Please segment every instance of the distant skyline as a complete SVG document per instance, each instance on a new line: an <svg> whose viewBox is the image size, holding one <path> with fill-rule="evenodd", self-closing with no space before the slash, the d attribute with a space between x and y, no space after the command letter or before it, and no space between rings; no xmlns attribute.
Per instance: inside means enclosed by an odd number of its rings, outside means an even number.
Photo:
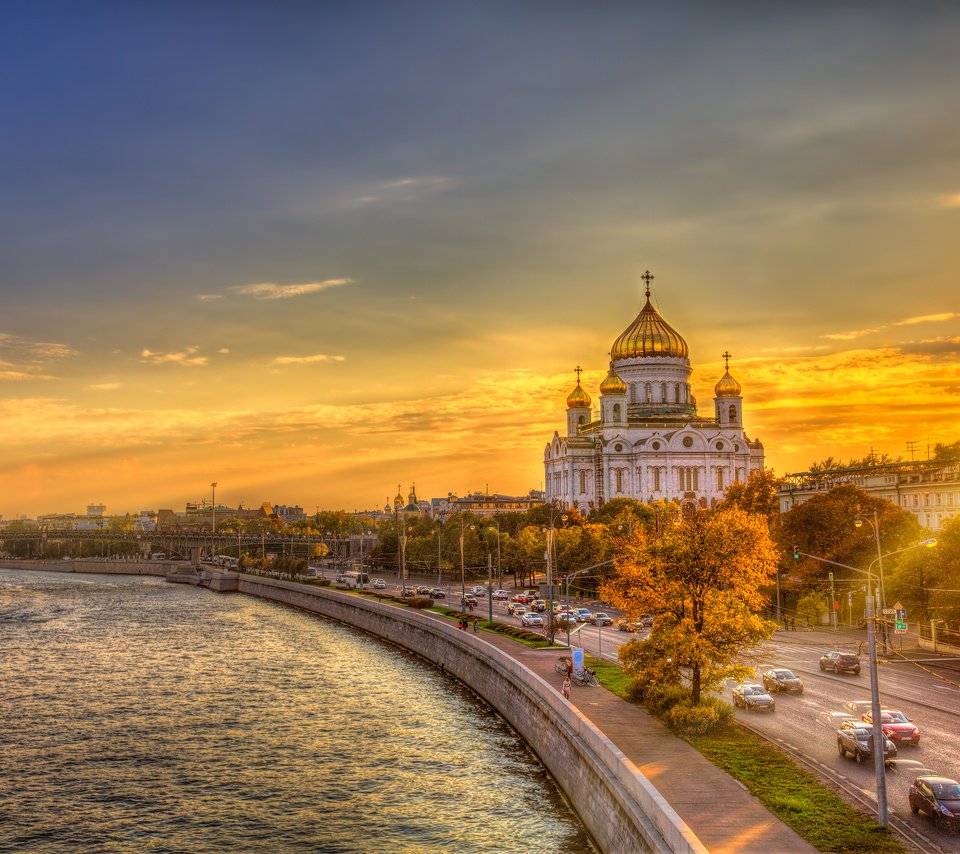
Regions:
<svg viewBox="0 0 960 854"><path fill-rule="evenodd" d="M5 10L0 67L5 114L0 139L0 293L0 514L76 512L101 501L111 513L173 507L217 495L227 506L274 501L352 510L382 506L399 483L427 497L485 489L520 495L543 484L542 448L562 425L576 364L595 402L611 344L641 309L643 270L654 272L654 305L688 343L700 413L709 415L725 349L743 389L746 431L765 445L767 464L783 475L827 456L901 455L960 438L960 221L959 6L931 3L764 4L384 3L34 3Z"/></svg>

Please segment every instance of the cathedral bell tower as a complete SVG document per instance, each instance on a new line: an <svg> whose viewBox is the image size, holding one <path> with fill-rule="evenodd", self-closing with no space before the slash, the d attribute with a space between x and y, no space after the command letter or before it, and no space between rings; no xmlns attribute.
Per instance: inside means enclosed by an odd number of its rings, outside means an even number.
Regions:
<svg viewBox="0 0 960 854"><path fill-rule="evenodd" d="M567 410L568 436L573 437L578 435L578 428L589 423L591 419L591 398L582 387L580 381L581 367L577 366L576 370L577 380L576 387L567 398Z"/></svg>
<svg viewBox="0 0 960 854"><path fill-rule="evenodd" d="M725 363L725 373L715 387L715 401L717 421L722 428L742 428L742 409L741 386L732 376L729 371L730 352L725 352L723 356Z"/></svg>

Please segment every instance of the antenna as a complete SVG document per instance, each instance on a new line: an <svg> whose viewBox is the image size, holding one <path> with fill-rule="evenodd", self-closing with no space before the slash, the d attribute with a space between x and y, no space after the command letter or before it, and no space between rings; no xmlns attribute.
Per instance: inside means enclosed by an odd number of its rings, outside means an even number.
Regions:
<svg viewBox="0 0 960 854"><path fill-rule="evenodd" d="M906 442L906 444L911 456L911 461L915 461L915 455L916 445L919 443L915 440L910 440Z"/></svg>

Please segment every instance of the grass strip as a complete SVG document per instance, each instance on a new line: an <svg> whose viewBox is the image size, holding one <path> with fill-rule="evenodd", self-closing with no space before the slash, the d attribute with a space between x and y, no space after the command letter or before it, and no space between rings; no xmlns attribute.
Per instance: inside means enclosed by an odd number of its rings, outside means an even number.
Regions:
<svg viewBox="0 0 960 854"><path fill-rule="evenodd" d="M685 737L688 742L714 764L742 783L771 812L818 850L848 854L901 854L907 850L889 831L879 827L871 817L848 803L807 769L799 765L789 756L760 737L736 725L731 725L708 735ZM616 663L589 657L586 664L593 669L600 685L627 701L634 702L629 689L633 679Z"/></svg>

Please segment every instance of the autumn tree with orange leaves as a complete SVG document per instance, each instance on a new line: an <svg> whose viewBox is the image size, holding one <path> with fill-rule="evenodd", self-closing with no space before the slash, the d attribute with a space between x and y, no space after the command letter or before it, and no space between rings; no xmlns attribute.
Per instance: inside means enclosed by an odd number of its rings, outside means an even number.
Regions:
<svg viewBox="0 0 960 854"><path fill-rule="evenodd" d="M728 677L746 678L752 670L740 661L745 650L772 636L777 624L759 615L766 602L762 591L776 571L778 553L769 535L766 517L749 514L734 505L716 509L696 511L661 530L659 537L641 529L616 563L616 575L603 585L602 594L634 621L644 612L654 615L654 625L648 640L636 639L621 647L620 657L627 671L649 684L678 684L682 673L689 674L694 704L699 704L702 691L710 690Z"/></svg>

